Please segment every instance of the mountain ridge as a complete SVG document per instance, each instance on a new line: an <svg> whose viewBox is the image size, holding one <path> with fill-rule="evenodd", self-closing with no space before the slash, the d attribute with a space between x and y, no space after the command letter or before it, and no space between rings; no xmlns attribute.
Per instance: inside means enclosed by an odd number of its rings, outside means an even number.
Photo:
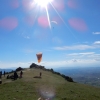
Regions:
<svg viewBox="0 0 100 100"><path fill-rule="evenodd" d="M15 100L13 99L20 100L38 100L38 98L42 97L43 99L44 100L48 98L50 99L48 100L99 100L100 98L100 88L98 88L91 86L78 83L73 82L69 82L67 81L62 77L61 76L51 72L52 71L49 71L37 68L28 68L23 70L23 77L20 79L16 79L18 80L13 81L9 79L8 80L4 77L2 77L3 82L4 83L0 85L0 99L3 100ZM35 76L39 76L41 71L42 75L42 77L40 78L34 78ZM21 71L18 72L18 76L20 72ZM13 92L8 92L11 91Z"/></svg>

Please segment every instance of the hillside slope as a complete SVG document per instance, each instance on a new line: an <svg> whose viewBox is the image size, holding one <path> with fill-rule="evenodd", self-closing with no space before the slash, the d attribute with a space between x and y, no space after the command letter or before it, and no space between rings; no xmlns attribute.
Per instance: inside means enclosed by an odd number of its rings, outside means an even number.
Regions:
<svg viewBox="0 0 100 100"><path fill-rule="evenodd" d="M54 74L53 73L48 71L44 71L40 69L35 69L31 68L33 69L25 69L23 72L23 78L12 81L11 79L7 79L4 77L2 77L2 79L3 83L0 86L0 100L38 100L39 97L48 98L52 98L49 100L100 100L100 88L98 88L82 84L70 82L67 82L65 79L58 75ZM42 78L34 78L32 77L38 76L41 71L42 73Z"/></svg>

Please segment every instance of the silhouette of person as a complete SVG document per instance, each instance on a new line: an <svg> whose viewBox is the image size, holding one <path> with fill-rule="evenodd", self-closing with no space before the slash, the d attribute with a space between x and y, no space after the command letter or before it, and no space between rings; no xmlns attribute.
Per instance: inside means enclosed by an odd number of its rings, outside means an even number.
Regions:
<svg viewBox="0 0 100 100"><path fill-rule="evenodd" d="M2 78L2 71L0 71L0 78Z"/></svg>
<svg viewBox="0 0 100 100"><path fill-rule="evenodd" d="M40 76L41 78L42 74L40 71Z"/></svg>
<svg viewBox="0 0 100 100"><path fill-rule="evenodd" d="M20 74L20 78L22 78L23 72L21 70Z"/></svg>
<svg viewBox="0 0 100 100"><path fill-rule="evenodd" d="M1 77L1 70L0 72L0 79Z"/></svg>
<svg viewBox="0 0 100 100"><path fill-rule="evenodd" d="M0 78L0 84L2 84L2 80Z"/></svg>
<svg viewBox="0 0 100 100"><path fill-rule="evenodd" d="M5 76L5 70L4 72L4 78Z"/></svg>
<svg viewBox="0 0 100 100"><path fill-rule="evenodd" d="M7 75L7 79L9 79L9 75Z"/></svg>
<svg viewBox="0 0 100 100"><path fill-rule="evenodd" d="M18 77L16 70L14 73L14 79L15 81Z"/></svg>

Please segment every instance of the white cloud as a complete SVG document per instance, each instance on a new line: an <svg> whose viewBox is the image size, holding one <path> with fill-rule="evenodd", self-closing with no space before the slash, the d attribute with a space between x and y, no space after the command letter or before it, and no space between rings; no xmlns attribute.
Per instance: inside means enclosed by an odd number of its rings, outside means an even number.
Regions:
<svg viewBox="0 0 100 100"><path fill-rule="evenodd" d="M86 60L91 59L99 59L100 58L100 54L98 54L94 52L83 52L81 53L71 53L66 55L66 58L69 59L69 58L72 59L72 58L75 59L88 59Z"/></svg>
<svg viewBox="0 0 100 100"><path fill-rule="evenodd" d="M74 59L71 60L74 62L78 62L78 60Z"/></svg>
<svg viewBox="0 0 100 100"><path fill-rule="evenodd" d="M88 45L84 44L81 44L68 46L63 46L55 47L52 49L57 50L85 50L92 49L96 49L100 48L100 41L96 41L92 44L90 45L86 44Z"/></svg>
<svg viewBox="0 0 100 100"><path fill-rule="evenodd" d="M94 60L99 61L100 61L100 58L98 58Z"/></svg>
<svg viewBox="0 0 100 100"><path fill-rule="evenodd" d="M100 45L100 41L95 41L94 44L96 45Z"/></svg>
<svg viewBox="0 0 100 100"><path fill-rule="evenodd" d="M75 45L71 46L66 46L58 47L54 47L55 50L82 50L91 49L95 49L96 47L92 45Z"/></svg>
<svg viewBox="0 0 100 100"><path fill-rule="evenodd" d="M31 38L28 36L24 36L24 38L29 39Z"/></svg>
<svg viewBox="0 0 100 100"><path fill-rule="evenodd" d="M17 32L18 35L26 39L30 39L32 36L29 34L30 33L24 30L20 30L18 34Z"/></svg>
<svg viewBox="0 0 100 100"><path fill-rule="evenodd" d="M33 53L35 51L32 49L24 49L24 52L27 53Z"/></svg>
<svg viewBox="0 0 100 100"><path fill-rule="evenodd" d="M83 52L81 53L72 53L67 55L72 56L85 55L90 55L96 53L94 52Z"/></svg>
<svg viewBox="0 0 100 100"><path fill-rule="evenodd" d="M100 59L93 59L89 58L91 59L74 59L59 61L45 61L40 63L38 64L41 65L46 67L44 68L51 68L66 67L80 67L78 66L82 67L86 67L99 66L100 64ZM4 62L0 63L1 68L17 68L18 67L29 68L29 67L32 63L36 63L37 64L39 63L35 62L32 61L28 62L14 62L8 63L10 62Z"/></svg>
<svg viewBox="0 0 100 100"><path fill-rule="evenodd" d="M62 42L62 40L60 38L56 37L55 37L51 40L55 43L61 44Z"/></svg>
<svg viewBox="0 0 100 100"><path fill-rule="evenodd" d="M28 62L1 62L0 65L1 67L0 68L17 68L18 67L29 68L30 63Z"/></svg>
<svg viewBox="0 0 100 100"><path fill-rule="evenodd" d="M80 53L78 54L85 55L90 55L96 53L94 52L83 52L85 53Z"/></svg>
<svg viewBox="0 0 100 100"><path fill-rule="evenodd" d="M91 54L93 55L88 55L88 58L99 59L100 58L100 54Z"/></svg>
<svg viewBox="0 0 100 100"><path fill-rule="evenodd" d="M69 60L62 61L50 62L44 62L43 65L49 68L62 67L76 67L80 66L81 67L85 67L98 66L100 65L100 62L94 59L80 59L82 60L78 59L73 59Z"/></svg>
<svg viewBox="0 0 100 100"><path fill-rule="evenodd" d="M93 32L93 34L98 35L100 34L100 32Z"/></svg>

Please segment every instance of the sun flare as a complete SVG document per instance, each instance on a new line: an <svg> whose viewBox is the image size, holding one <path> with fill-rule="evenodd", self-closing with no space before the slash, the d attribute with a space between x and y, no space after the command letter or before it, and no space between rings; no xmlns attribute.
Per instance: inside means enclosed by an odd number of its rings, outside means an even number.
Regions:
<svg viewBox="0 0 100 100"><path fill-rule="evenodd" d="M42 7L46 7L47 5L53 1L54 0L34 0L36 4Z"/></svg>

